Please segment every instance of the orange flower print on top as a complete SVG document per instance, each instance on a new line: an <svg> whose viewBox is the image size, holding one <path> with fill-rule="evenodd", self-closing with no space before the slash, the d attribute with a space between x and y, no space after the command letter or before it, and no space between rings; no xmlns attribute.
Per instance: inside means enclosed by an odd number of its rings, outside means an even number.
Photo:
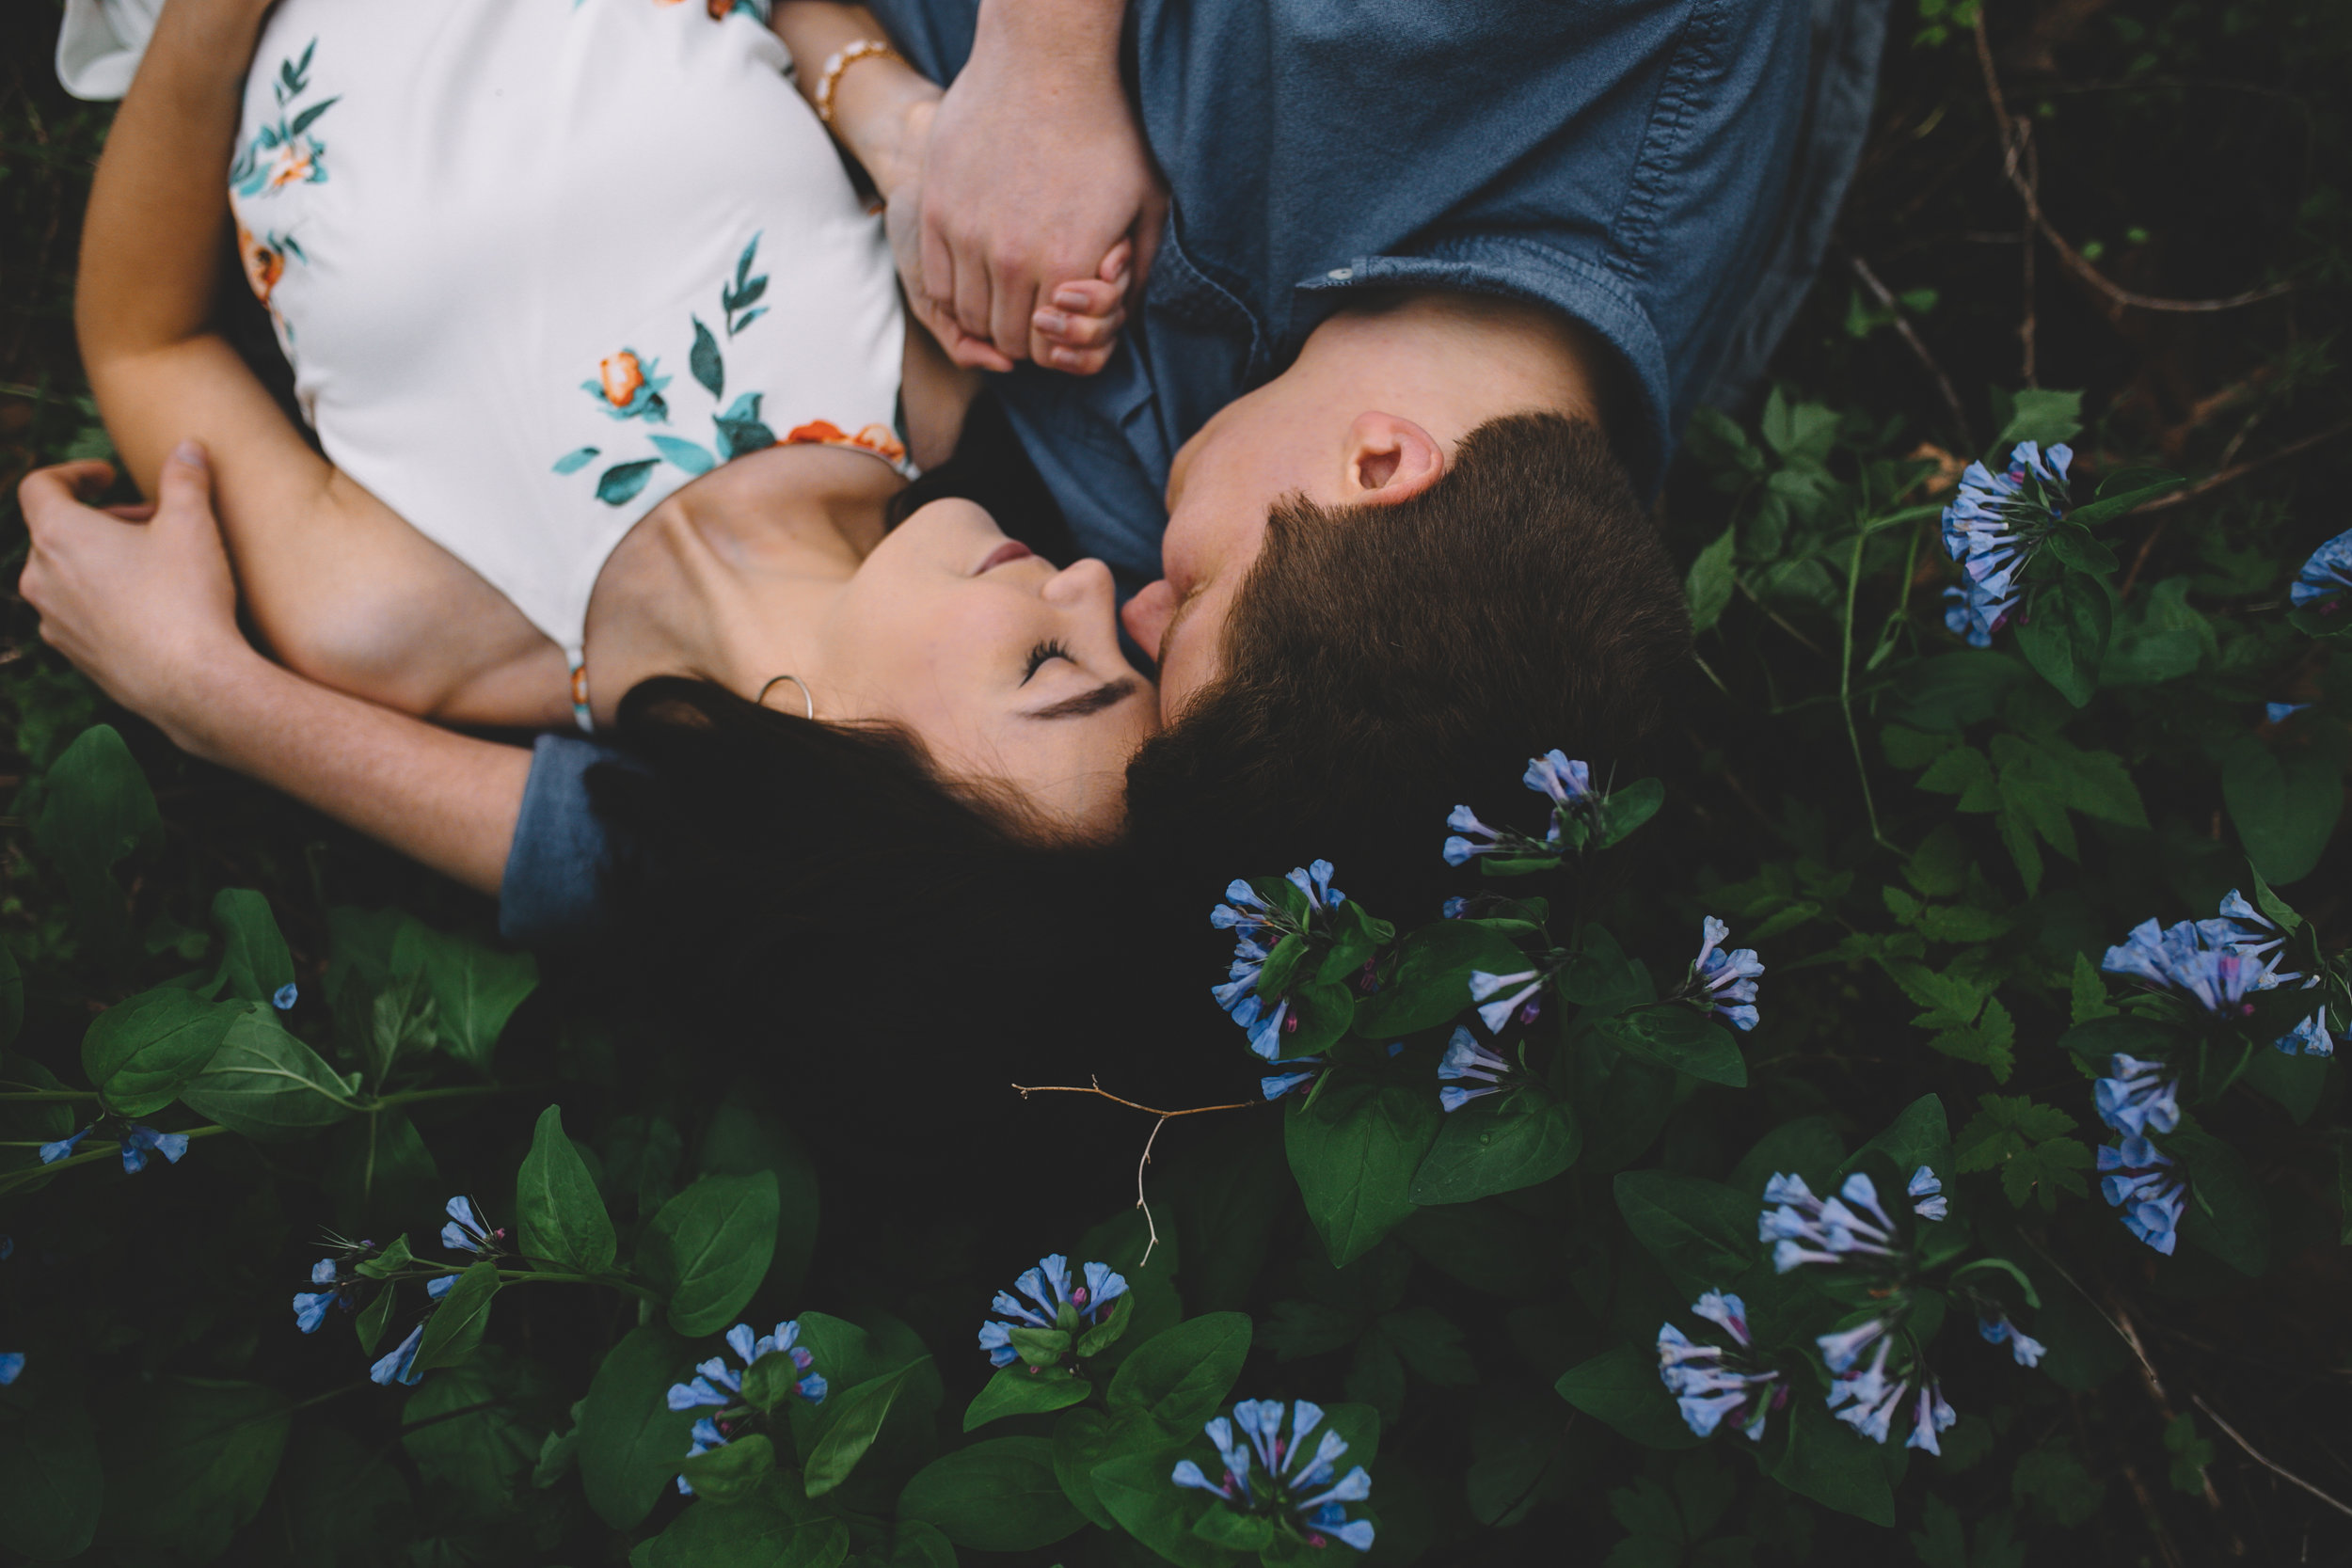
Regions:
<svg viewBox="0 0 2352 1568"><path fill-rule="evenodd" d="M903 465L906 456L905 448L893 431L879 423L867 425L854 435L848 434L829 421L818 420L792 428L784 438L787 444L800 443L821 444L849 447L872 452L894 465Z"/></svg>
<svg viewBox="0 0 2352 1568"><path fill-rule="evenodd" d="M644 382L642 365L632 351L624 350L600 360L599 367L602 390L607 401L616 407L628 407Z"/></svg>
<svg viewBox="0 0 2352 1568"><path fill-rule="evenodd" d="M598 360L598 375L581 383L582 389L590 393L609 416L619 420L641 417L655 422L667 422L667 404L661 395L672 378L659 374L659 359L643 359L632 349L625 347Z"/></svg>
<svg viewBox="0 0 2352 1568"><path fill-rule="evenodd" d="M283 275L285 259L282 251L258 241L242 224L236 230L239 254L248 284L257 299L266 305L277 283Z"/></svg>

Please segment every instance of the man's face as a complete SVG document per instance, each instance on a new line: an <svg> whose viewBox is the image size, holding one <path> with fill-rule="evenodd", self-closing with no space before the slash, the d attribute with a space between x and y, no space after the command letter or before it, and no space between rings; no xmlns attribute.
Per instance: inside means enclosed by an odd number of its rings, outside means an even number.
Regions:
<svg viewBox="0 0 2352 1568"><path fill-rule="evenodd" d="M1121 622L1134 641L1159 660L1161 713L1169 719L1218 673L1222 633L1236 594L1262 548L1269 511L1279 498L1302 491L1322 503L1338 499L1333 477L1343 466L1331 413L1275 396L1273 385L1240 399L1218 413L1179 451L1172 464L1167 496L1169 518L1163 541L1163 578L1138 592L1121 610Z"/></svg>

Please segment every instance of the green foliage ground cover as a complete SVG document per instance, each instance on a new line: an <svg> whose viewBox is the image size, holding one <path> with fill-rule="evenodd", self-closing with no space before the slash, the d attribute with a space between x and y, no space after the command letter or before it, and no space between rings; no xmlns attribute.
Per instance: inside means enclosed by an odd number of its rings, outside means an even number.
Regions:
<svg viewBox="0 0 2352 1568"><path fill-rule="evenodd" d="M1312 1400L1369 1474L1375 1562L1923 1563L2326 1561L2352 1552L2347 1121L2341 1067L2272 1050L2307 993L2268 990L2229 1019L2147 998L2098 961L2139 922L2203 919L2241 888L2305 974L2340 973L2351 918L2342 810L2352 661L2285 601L2297 562L2347 525L2347 402L2334 360L2346 284L2345 15L2321 3L2019 5L1994 14L1982 52L1970 7L1905 0L1874 136L1828 267L1757 409L1700 417L1667 497L1705 664L1661 738L1562 870L1461 876L1467 911L1312 908L1267 865L1204 872L1201 911L1240 874L1295 927L1256 987L1300 1020L1273 1053L1320 1060L1280 1104L1167 1123L1148 1170L1152 1251L1127 1165L1087 1171L1101 1226L1034 1245L1120 1270L1128 1293L1011 1333L1001 1370L972 1346L1000 1279L946 1255L920 1291L885 1296L817 1241L828 1171L808 1162L787 1096L751 1073L721 1098L691 1094L675 1062L728 1049L614 1009L597 977L498 950L480 903L246 784L188 763L41 651L21 605L6 613L9 807L0 888L0 1348L26 1365L0 1394L0 1560L108 1562L818 1564L1282 1561L1354 1554L1168 1481L1179 1460L1222 1468L1200 1426L1242 1399ZM74 220L105 121L46 81L54 6L0 16L9 64L0 188L0 436L10 469L104 448L73 368L67 315ZM1959 465L2027 439L2074 445L2073 520L2030 571L2025 614L1973 649L1946 630L1937 521ZM2170 1255L2130 1235L2101 1194L2094 1085L2118 1051L2169 1064L2183 1116L2158 1142L2189 1184ZM1817 1337L1884 1316L1959 1415L1931 1456L1833 1419ZM1737 1291L1767 1383L1762 1437L1692 1432L1660 1382L1659 1326L1728 1345L1692 1302ZM1821 1194L1856 1170L1891 1204L1896 1261L1776 1270L1756 1229L1768 1179L1797 1175ZM1506 1086L1447 1112L1437 1073L1477 974L1536 971L1546 989L1475 1028ZM1753 1032L1679 1000L1705 915L1766 964ZM717 1365L734 1440L705 1451L665 1392ZM1510 779L1461 781L1480 814L1541 837L1542 809ZM1198 1048L1232 1057L1239 1099L1262 1067L1205 997ZM132 1123L191 1138L125 1175L115 1135ZM445 1199L469 1194L488 1249L442 1244ZM1972 1329L2001 1315L2047 1348L2031 1369ZM1893 1199L1923 1164L1944 1183L1941 1219ZM307 1337L287 1306L297 1290L340 1295ZM37 1153L103 1113L103 1126L54 1164ZM368 1379L379 1356L421 1373L413 1386ZM2026 243L2028 192L2055 235Z"/></svg>

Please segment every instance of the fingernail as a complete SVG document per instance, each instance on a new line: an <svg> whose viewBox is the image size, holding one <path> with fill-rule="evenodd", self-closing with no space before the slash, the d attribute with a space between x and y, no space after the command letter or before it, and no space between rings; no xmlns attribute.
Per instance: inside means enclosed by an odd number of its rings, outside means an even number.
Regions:
<svg viewBox="0 0 2352 1568"><path fill-rule="evenodd" d="M1057 309L1041 309L1034 313L1033 324L1037 330L1048 336L1058 336L1065 332L1070 325L1068 316Z"/></svg>
<svg viewBox="0 0 2352 1568"><path fill-rule="evenodd" d="M1089 297L1085 291L1075 288L1066 288L1057 292L1053 297L1053 303L1066 310L1085 310L1089 302Z"/></svg>
<svg viewBox="0 0 2352 1568"><path fill-rule="evenodd" d="M193 440L184 440L176 446L171 454L174 460L193 467L201 469L205 465L205 453L200 444Z"/></svg>

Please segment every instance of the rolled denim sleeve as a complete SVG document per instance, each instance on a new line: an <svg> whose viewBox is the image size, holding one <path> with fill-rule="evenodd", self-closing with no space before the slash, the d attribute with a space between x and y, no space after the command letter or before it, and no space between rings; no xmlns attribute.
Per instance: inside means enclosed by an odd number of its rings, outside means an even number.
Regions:
<svg viewBox="0 0 2352 1568"><path fill-rule="evenodd" d="M501 937L518 945L542 951L580 946L605 933L613 923L607 883L617 847L614 832L595 810L586 781L588 769L604 763L641 766L615 750L570 736L548 735L537 738L520 811L500 889L499 922Z"/></svg>

